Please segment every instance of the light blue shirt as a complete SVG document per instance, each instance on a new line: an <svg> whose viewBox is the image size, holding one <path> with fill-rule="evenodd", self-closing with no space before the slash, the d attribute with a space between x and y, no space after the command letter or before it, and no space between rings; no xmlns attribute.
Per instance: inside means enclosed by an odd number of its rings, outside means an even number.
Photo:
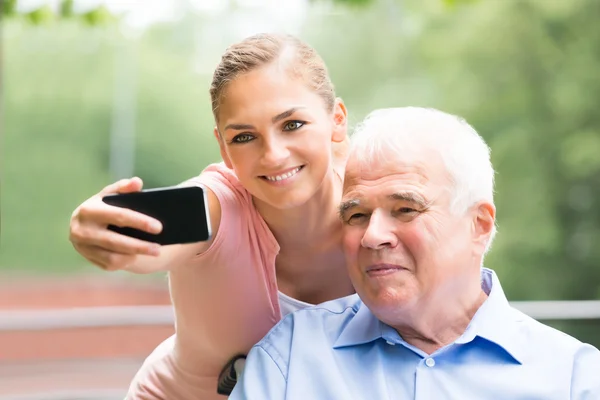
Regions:
<svg viewBox="0 0 600 400"><path fill-rule="evenodd" d="M496 275L490 269L482 269L482 287L489 296L477 312L463 335L453 343L429 355L405 342L395 330L377 319L356 295L295 312L281 321L249 353L244 371L230 398L234 400L246 399L259 400L350 400L357 399L480 400L600 400L600 352L595 348L536 321L511 307L506 298Z"/></svg>

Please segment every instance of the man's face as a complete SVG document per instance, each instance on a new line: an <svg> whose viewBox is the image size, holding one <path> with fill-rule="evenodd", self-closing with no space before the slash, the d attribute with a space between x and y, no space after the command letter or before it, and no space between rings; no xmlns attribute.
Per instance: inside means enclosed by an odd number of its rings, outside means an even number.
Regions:
<svg viewBox="0 0 600 400"><path fill-rule="evenodd" d="M472 275L475 256L473 249L473 212L468 212L455 215L450 212L451 191L449 178L439 157L432 153L422 154L407 163L390 153L367 165L361 165L352 156L347 164L342 203L340 209L344 224L343 241L350 277L360 297L379 319L390 324L401 313L405 315L434 300L433 304L463 288Z"/></svg>

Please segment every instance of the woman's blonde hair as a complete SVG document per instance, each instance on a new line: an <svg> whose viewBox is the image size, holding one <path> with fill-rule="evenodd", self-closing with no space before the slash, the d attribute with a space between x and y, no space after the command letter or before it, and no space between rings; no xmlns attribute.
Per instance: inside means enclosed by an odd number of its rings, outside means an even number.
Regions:
<svg viewBox="0 0 600 400"><path fill-rule="evenodd" d="M333 110L335 99L335 92L325 64L314 48L294 36L281 34L258 34L249 37L227 48L214 72L210 90L212 109L216 120L218 120L218 109L228 83L232 81L238 76L277 61L281 62L291 75L302 78L310 88L322 97L329 112Z"/></svg>

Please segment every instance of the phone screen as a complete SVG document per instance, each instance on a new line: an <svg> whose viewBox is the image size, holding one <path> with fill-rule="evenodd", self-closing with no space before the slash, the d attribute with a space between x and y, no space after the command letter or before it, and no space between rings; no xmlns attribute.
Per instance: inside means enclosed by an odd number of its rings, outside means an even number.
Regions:
<svg viewBox="0 0 600 400"><path fill-rule="evenodd" d="M132 193L110 195L103 197L103 201L110 205L131 209L150 216L160 221L163 226L162 232L156 235L128 227L118 227L110 224L109 229L128 236L164 245L200 242L209 240L211 236L210 218L205 190L197 185L190 187L175 187L151 189Z"/></svg>

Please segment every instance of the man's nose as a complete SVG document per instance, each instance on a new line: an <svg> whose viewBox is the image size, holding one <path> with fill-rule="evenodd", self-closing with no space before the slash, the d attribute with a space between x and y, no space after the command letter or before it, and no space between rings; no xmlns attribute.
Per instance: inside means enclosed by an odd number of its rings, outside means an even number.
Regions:
<svg viewBox="0 0 600 400"><path fill-rule="evenodd" d="M366 231L365 231L361 241L361 245L366 248L377 250L397 246L398 240L394 232L395 222L392 216L386 214L380 210L375 210L371 215L369 221Z"/></svg>

